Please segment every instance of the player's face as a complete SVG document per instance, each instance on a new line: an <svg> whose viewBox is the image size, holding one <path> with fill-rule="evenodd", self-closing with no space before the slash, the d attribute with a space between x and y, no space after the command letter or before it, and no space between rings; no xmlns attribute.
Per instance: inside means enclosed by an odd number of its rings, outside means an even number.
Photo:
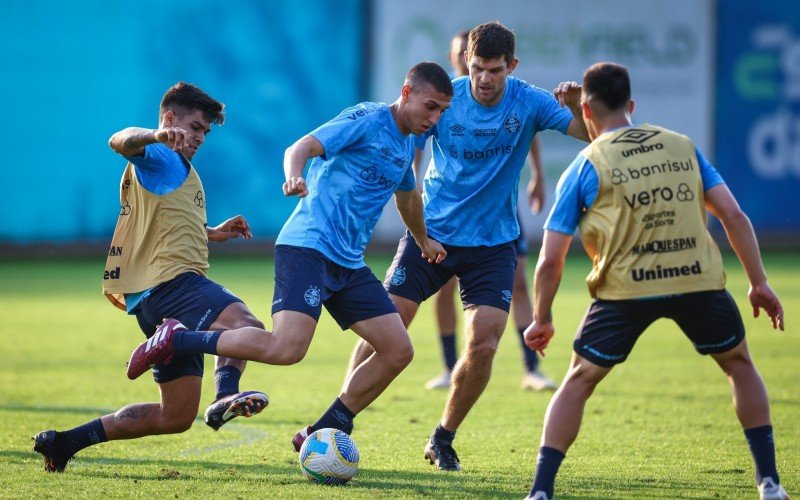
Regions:
<svg viewBox="0 0 800 500"><path fill-rule="evenodd" d="M178 127L188 131L189 137L186 145L181 150L187 159L191 160L201 145L204 143L206 135L210 132L210 123L204 116L202 110L195 110L194 112L181 116L174 114L167 118L171 120L171 124L167 122L167 126Z"/></svg>
<svg viewBox="0 0 800 500"><path fill-rule="evenodd" d="M464 76L468 74L468 70L465 59L466 44L461 36L453 38L451 42L451 48L449 56L451 66L456 77Z"/></svg>
<svg viewBox="0 0 800 500"><path fill-rule="evenodd" d="M403 90L404 96L407 100L404 122L405 126L411 134L418 135L425 133L438 122L442 114L450 105L452 97L435 90L431 84L421 84L416 88L405 86Z"/></svg>
<svg viewBox="0 0 800 500"><path fill-rule="evenodd" d="M473 54L469 59L468 65L472 96L476 101L485 106L492 106L498 103L502 99L506 84L506 77L512 73L516 66L518 61L516 57L509 65L503 56L492 59L485 59Z"/></svg>

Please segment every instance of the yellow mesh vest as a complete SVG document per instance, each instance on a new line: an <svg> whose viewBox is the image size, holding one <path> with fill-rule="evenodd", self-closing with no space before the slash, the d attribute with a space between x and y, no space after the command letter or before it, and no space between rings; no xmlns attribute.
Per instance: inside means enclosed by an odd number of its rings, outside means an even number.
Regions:
<svg viewBox="0 0 800 500"><path fill-rule="evenodd" d="M167 281L189 270L205 276L208 268L208 244L206 224L205 195L199 176L191 165L187 178L179 188L165 195L156 195L146 190L138 181L133 164L129 162L123 174L120 189L120 212L108 255L103 280L103 292L113 304L124 310L125 304L124 294L140 292Z"/></svg>
<svg viewBox="0 0 800 500"><path fill-rule="evenodd" d="M666 129L643 125L602 134L581 153L595 166L599 180L597 199L581 219L579 226L582 241L593 263L593 269L586 278L592 297L615 300L710 290L722 290L726 283L719 250L707 230L702 181L694 145L689 138Z"/></svg>

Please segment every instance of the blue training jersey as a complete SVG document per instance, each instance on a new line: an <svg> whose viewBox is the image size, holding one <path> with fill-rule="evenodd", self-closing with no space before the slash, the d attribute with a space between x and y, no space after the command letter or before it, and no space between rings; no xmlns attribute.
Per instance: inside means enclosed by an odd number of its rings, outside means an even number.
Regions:
<svg viewBox="0 0 800 500"><path fill-rule="evenodd" d="M545 229L568 235L572 235L578 227L581 216L594 203L599 189L599 181L596 169L590 161L582 155L578 155L571 165L563 173L557 185L554 204L544 226ZM725 182L718 172L702 154L699 149L695 148L704 192Z"/></svg>
<svg viewBox="0 0 800 500"><path fill-rule="evenodd" d="M183 159L181 155L162 143L153 143L145 146L143 155L137 156L124 156L127 160L133 164L136 176L140 183L146 190L158 195L166 195L179 188L188 177L189 167ZM125 295L126 310L129 314L133 314L141 301L149 294L151 289Z"/></svg>
<svg viewBox="0 0 800 500"><path fill-rule="evenodd" d="M425 208L425 218L429 235L438 241L457 246L492 246L511 241L519 236L519 227L516 215L519 178L533 137L537 131L552 129L565 134L572 117L571 111L561 107L551 93L512 77L507 78L504 96L496 106L487 107L476 102L472 96L468 76L453 80L454 94L451 106L436 125L423 136L417 137L416 147L423 149L428 135L433 137L431 164L424 179L423 201Z"/></svg>
<svg viewBox="0 0 800 500"><path fill-rule="evenodd" d="M306 178L309 194L301 199L279 234L275 243L315 249L337 264L353 269L365 266L363 253L386 203L396 190L410 191L416 188L412 166L414 154L414 138L402 135L387 104L366 102L344 110L335 118L310 133L324 146L324 156L313 158Z"/></svg>

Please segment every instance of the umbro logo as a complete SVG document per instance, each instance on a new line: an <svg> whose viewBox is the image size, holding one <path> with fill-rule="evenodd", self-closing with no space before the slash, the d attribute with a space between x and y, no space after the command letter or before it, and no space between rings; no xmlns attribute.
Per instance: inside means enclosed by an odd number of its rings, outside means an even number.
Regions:
<svg viewBox="0 0 800 500"><path fill-rule="evenodd" d="M387 157L390 157L392 152L389 148L382 148L381 151L382 154Z"/></svg>
<svg viewBox="0 0 800 500"><path fill-rule="evenodd" d="M450 125L449 129L452 133L453 136L463 136L465 131L466 131L466 127L463 126L459 124L455 124L451 126Z"/></svg>
<svg viewBox="0 0 800 500"><path fill-rule="evenodd" d="M614 143L626 143L641 144L652 138L660 133L660 131L652 131L633 128L630 128L611 142Z"/></svg>

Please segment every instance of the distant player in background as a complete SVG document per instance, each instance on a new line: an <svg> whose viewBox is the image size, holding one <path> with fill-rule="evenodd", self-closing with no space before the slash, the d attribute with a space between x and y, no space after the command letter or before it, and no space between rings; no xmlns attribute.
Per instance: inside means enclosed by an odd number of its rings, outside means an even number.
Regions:
<svg viewBox="0 0 800 500"><path fill-rule="evenodd" d="M539 391L546 390L555 390L556 384L539 370L540 361L535 351L527 347L524 341L524 330L533 321L531 299L527 284L526 261L528 248L518 211L517 217L521 233L514 242L517 261L511 305L515 327L518 332L525 372L521 385L523 389ZM429 389L445 389L450 387L451 377L457 358L456 334L457 322L455 295L457 278L453 277L434 296L434 307L440 338L445 369L440 375L426 383L425 387ZM528 159L531 169L531 179L527 188L529 206L533 213L539 213L544 203L544 178L542 166L540 141L536 135L530 143ZM465 56L469 31L464 31L452 37L449 55L450 63L456 78L469 75ZM418 150L415 168L422 170L422 151ZM422 172L418 172L417 178L420 180Z"/></svg>
<svg viewBox="0 0 800 500"><path fill-rule="evenodd" d="M416 256L423 264L435 267L447 256L441 244L429 238L423 217L421 196L416 187L412 165L415 151L415 137L434 127L450 104L454 89L445 70L433 62L418 63L407 74L398 99L392 104L365 102L343 110L338 116L298 140L285 152L283 194L301 199L278 236L275 249L275 288L272 307L273 332L253 327L232 331L205 332L171 319L164 322L156 342L143 344L132 354L128 376L137 377L155 363L163 363L173 356L208 353L278 365L291 365L303 359L311 343L323 305L343 330L350 329L375 348L374 354L361 362L345 381L340 394L318 420L295 435L292 444L298 452L309 433L324 428L335 428L352 434L355 416L374 401L410 362L414 351L406 328L382 284L364 262L364 250L387 201L394 195L397 210L421 250ZM307 181L303 174L307 161L311 160Z"/></svg>
<svg viewBox="0 0 800 500"><path fill-rule="evenodd" d="M585 404L598 383L618 364L626 360L640 334L659 317L675 320L700 354L709 354L727 375L733 391L735 409L756 465L756 481L761 499L788 499L777 474L769 405L765 386L750 357L740 312L725 287L725 276L719 250L706 228L706 210L720 220L750 282L749 298L755 318L763 308L771 319L773 328L785 328L781 303L768 284L753 227L716 170L706 160L688 137L651 125L632 126L631 117L634 107L627 68L614 63L597 63L585 71L582 89L582 113L593 143L582 151L559 180L555 203L546 223L544 241L534 277L534 321L525 332L529 347L543 352L554 334L552 304L561 279L565 258L576 228L594 266L587 279L593 300L576 335L570 370L548 406L530 499L553 499L555 476L566 452L578 435Z"/></svg>
<svg viewBox="0 0 800 500"><path fill-rule="evenodd" d="M197 328L214 329L234 329L246 326L263 327L241 300L226 289L207 278L209 240L220 242L239 237L252 238L251 230L244 217L236 216L215 227L207 227L205 194L198 173L190 162L203 143L212 125L224 123L224 106L194 85L179 82L165 92L160 105L159 129L127 128L112 135L109 146L128 161L120 187L120 210L103 279L103 291L113 304L135 316L143 332L150 339L164 317L174 317ZM202 355L176 356L168 365L156 365L153 374L161 395L161 403L136 403L66 432L42 431L34 437L34 450L43 455L45 471L61 472L75 453L88 446L109 440L130 439L152 435L184 432L190 428L197 415L204 367ZM246 362L235 359L218 357L215 371L216 401L209 406L204 415L205 423L215 430L234 417L255 415L268 405L268 397L259 391L239 392L238 384Z"/></svg>

